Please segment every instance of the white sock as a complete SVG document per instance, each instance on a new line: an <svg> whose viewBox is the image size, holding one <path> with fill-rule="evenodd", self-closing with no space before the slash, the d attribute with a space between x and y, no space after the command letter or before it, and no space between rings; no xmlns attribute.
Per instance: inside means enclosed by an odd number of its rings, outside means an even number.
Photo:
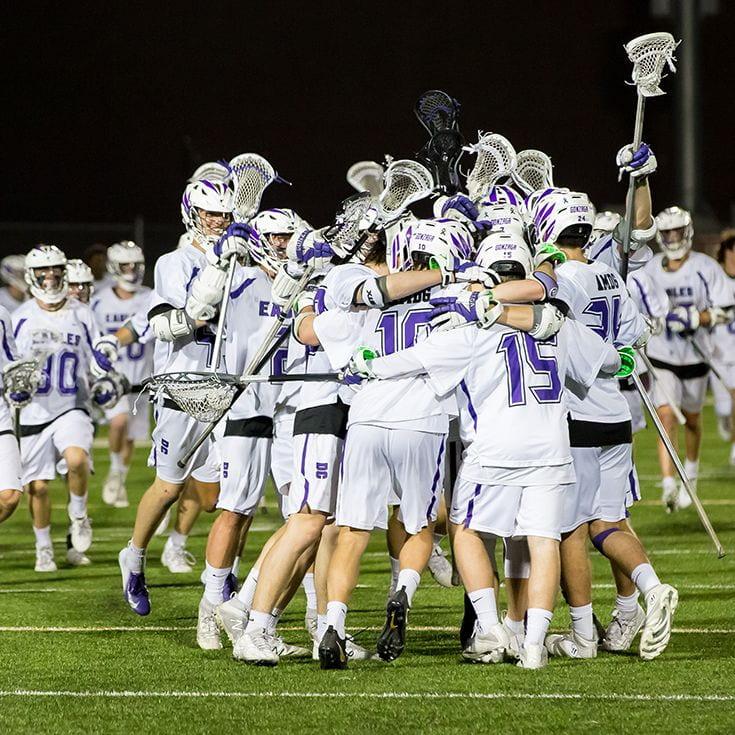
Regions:
<svg viewBox="0 0 735 735"><path fill-rule="evenodd" d="M327 610L326 619L327 627L332 626L335 630L340 638L345 638L345 623L347 611L347 605L338 601L330 601L327 605Z"/></svg>
<svg viewBox="0 0 735 735"><path fill-rule="evenodd" d="M525 626L523 620L518 621L511 619L507 614L504 620L504 624L513 634L518 635L523 635L525 631Z"/></svg>
<svg viewBox="0 0 735 735"><path fill-rule="evenodd" d="M553 613L551 611L539 608L528 608L526 616L527 621L526 630L525 645L543 645Z"/></svg>
<svg viewBox="0 0 735 735"><path fill-rule="evenodd" d="M77 519L84 518L87 516L87 503L88 495L86 492L83 496L72 494L70 492L68 510L70 517Z"/></svg>
<svg viewBox="0 0 735 735"><path fill-rule="evenodd" d="M233 559L232 569L232 573L235 577L239 577L239 569L241 558L240 556L236 556L234 560Z"/></svg>
<svg viewBox="0 0 735 735"><path fill-rule="evenodd" d="M250 633L258 631L266 631L271 624L272 618L271 613L262 612L251 610L245 632Z"/></svg>
<svg viewBox="0 0 735 735"><path fill-rule="evenodd" d="M132 540L129 540L127 547L127 552L125 562L128 569L134 573L141 573L143 568L145 553L145 549L137 547L133 544Z"/></svg>
<svg viewBox="0 0 735 735"><path fill-rule="evenodd" d="M257 584L259 571L257 567L252 567L243 583L241 588L237 594L238 599L244 604L247 609L251 608Z"/></svg>
<svg viewBox="0 0 735 735"><path fill-rule="evenodd" d="M272 635L274 635L283 610L274 607L271 613L271 618L268 627L266 628L266 632Z"/></svg>
<svg viewBox="0 0 735 735"><path fill-rule="evenodd" d="M182 534L174 530L172 530L169 534L168 538L166 543L174 547L181 549L185 548L188 537L188 534Z"/></svg>
<svg viewBox="0 0 735 735"><path fill-rule="evenodd" d="M495 592L493 588L483 588L467 593L476 613L478 625L481 633L488 633L492 627L499 623L495 596Z"/></svg>
<svg viewBox="0 0 735 735"><path fill-rule="evenodd" d="M205 585L204 596L207 601L214 605L220 605L224 600L223 593L225 582L231 570L231 567L219 568L215 568L205 561Z"/></svg>
<svg viewBox="0 0 735 735"><path fill-rule="evenodd" d="M638 603L639 593L636 589L636 592L629 596L616 595L616 599L615 606L620 618L625 619L629 619L634 617L637 611Z"/></svg>
<svg viewBox="0 0 735 735"><path fill-rule="evenodd" d="M569 609L572 626L572 630L586 640L591 640L595 639L593 619L593 612L592 603L586 605L577 607L570 606Z"/></svg>
<svg viewBox="0 0 735 735"><path fill-rule="evenodd" d="M692 480L698 478L699 460L692 461L688 459L685 459L684 467L687 477Z"/></svg>
<svg viewBox="0 0 735 735"><path fill-rule="evenodd" d="M326 630L327 626L327 618L326 614L317 614L317 632L316 636L318 641L320 642Z"/></svg>
<svg viewBox="0 0 735 735"><path fill-rule="evenodd" d="M400 570L400 560L390 557L391 575L391 585L394 586L397 581Z"/></svg>
<svg viewBox="0 0 735 735"><path fill-rule="evenodd" d="M36 542L36 549L40 548L52 546L50 531L50 525L43 528L33 528L35 536Z"/></svg>
<svg viewBox="0 0 735 735"><path fill-rule="evenodd" d="M673 476L665 476L662 480L662 488L664 492L670 493L675 491L677 486L676 481Z"/></svg>
<svg viewBox="0 0 735 735"><path fill-rule="evenodd" d="M433 533L433 545L436 546L440 545L441 540L444 538L444 534Z"/></svg>
<svg viewBox="0 0 735 735"><path fill-rule="evenodd" d="M637 566L631 573L631 579L641 593L646 596L648 592L660 583L659 579L650 563L645 563Z"/></svg>
<svg viewBox="0 0 735 735"><path fill-rule="evenodd" d="M125 467L122 456L122 453L118 452L113 452L111 450L109 454L110 458L110 472L121 472Z"/></svg>
<svg viewBox="0 0 735 735"><path fill-rule="evenodd" d="M317 605L317 598L313 573L307 573L302 580L302 584L306 597L306 606L310 609L316 609Z"/></svg>
<svg viewBox="0 0 735 735"><path fill-rule="evenodd" d="M404 587L405 589L408 600L409 607L411 607L414 594L420 582L420 574L416 571L412 569L404 569L399 572L396 587L397 591Z"/></svg>

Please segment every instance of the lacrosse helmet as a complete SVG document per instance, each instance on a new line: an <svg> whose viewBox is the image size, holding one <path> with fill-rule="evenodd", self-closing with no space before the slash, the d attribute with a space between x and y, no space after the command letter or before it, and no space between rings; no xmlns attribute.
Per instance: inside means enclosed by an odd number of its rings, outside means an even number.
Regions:
<svg viewBox="0 0 735 735"><path fill-rule="evenodd" d="M391 273L403 271L411 267L411 262L408 247L411 231L411 226L418 222L417 218L410 212L405 212L402 216L385 225L382 231L382 235L385 239L386 253L386 263Z"/></svg>
<svg viewBox="0 0 735 735"><path fill-rule="evenodd" d="M281 261L286 260L286 248L292 235L306 224L293 210L285 209L271 209L262 211L252 219L250 224L258 233L259 237L255 240L251 239L249 243L250 254L255 262L273 272L277 271Z"/></svg>
<svg viewBox="0 0 735 735"><path fill-rule="evenodd" d="M508 203L501 203L497 204L488 204L480 206L478 212L478 222L482 222L484 226L495 232L507 232L516 234L522 237L525 231L525 223L522 215L518 207Z"/></svg>
<svg viewBox="0 0 735 735"><path fill-rule="evenodd" d="M521 206L523 202L523 196L514 189L507 185L499 185L497 184L490 187L479 203L479 207L487 206L497 204L510 204L517 207Z"/></svg>
<svg viewBox="0 0 735 735"><path fill-rule="evenodd" d="M232 214L234 207L234 201L232 191L225 183L201 179L188 184L183 194L181 206L182 221L186 227L198 241L201 246L206 247L214 243L224 232L227 226L232 220Z"/></svg>
<svg viewBox="0 0 735 735"><path fill-rule="evenodd" d="M420 220L410 226L406 232L408 261L415 267L426 266L431 267L431 263L438 255L444 261L449 255L466 260L472 258L474 243L471 233L464 224L454 219L431 219L429 220Z"/></svg>
<svg viewBox="0 0 735 735"><path fill-rule="evenodd" d="M24 277L25 269L25 256L21 255L10 255L0 259L0 277L6 283L24 292L27 291L27 284Z"/></svg>
<svg viewBox="0 0 735 735"><path fill-rule="evenodd" d="M145 271L145 261L142 249L131 240L124 240L110 246L107 251L107 270L113 277L117 286L128 292L135 292L139 290L142 284Z"/></svg>
<svg viewBox="0 0 735 735"><path fill-rule="evenodd" d="M229 166L224 162L216 161L218 162L207 162L199 166L193 173L187 183L193 183L202 180L207 180L211 182L228 182L230 174Z"/></svg>
<svg viewBox="0 0 735 735"><path fill-rule="evenodd" d="M522 279L528 277L533 271L533 258L529 247L522 235L514 231L502 232L490 232L480 243L475 260L480 266L494 270L499 275L509 280Z"/></svg>
<svg viewBox="0 0 735 735"><path fill-rule="evenodd" d="M69 259L67 263L68 294L70 298L75 298L83 303L89 303L90 299L94 292L94 277L91 268L83 261L79 259Z"/></svg>
<svg viewBox="0 0 735 735"><path fill-rule="evenodd" d="M693 236L694 232L691 214L686 210L674 205L665 209L654 218L657 229L656 239L663 253L671 260L679 260L685 257L692 247Z"/></svg>
<svg viewBox="0 0 735 735"><path fill-rule="evenodd" d="M56 304L61 302L66 298L68 289L67 268L67 260L65 254L55 245L38 244L25 256L25 280L28 285L33 296L46 304Z"/></svg>
<svg viewBox="0 0 735 735"><path fill-rule="evenodd" d="M592 234L592 239L596 239L606 234L613 233L622 220L621 214L607 210L596 213L594 220Z"/></svg>
<svg viewBox="0 0 735 735"><path fill-rule="evenodd" d="M581 192L572 192L567 189L547 189L531 202L530 213L534 245L549 244L557 244L575 247L584 247L590 239L594 218L594 208L586 194ZM534 192L530 198L534 197L538 193Z"/></svg>

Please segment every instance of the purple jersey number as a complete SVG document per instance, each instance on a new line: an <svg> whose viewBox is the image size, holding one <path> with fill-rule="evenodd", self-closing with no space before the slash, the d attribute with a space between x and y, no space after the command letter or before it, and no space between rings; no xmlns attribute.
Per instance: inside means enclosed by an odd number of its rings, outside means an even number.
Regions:
<svg viewBox="0 0 735 735"><path fill-rule="evenodd" d="M610 300L605 297L593 298L583 311L584 314L596 317L599 322L596 324L587 324L587 326L605 341L609 343L613 343L619 333L621 317L621 300L620 296L612 296Z"/></svg>
<svg viewBox="0 0 735 735"><path fill-rule="evenodd" d="M556 346L556 336L540 342L525 333L513 332L504 335L501 340L497 352L504 355L509 406L512 407L526 405L528 391L539 404L556 403L560 401L563 386L559 376L556 356L541 354L545 345ZM529 385L529 377L526 373L528 368L533 375L543 379L536 384Z"/></svg>
<svg viewBox="0 0 735 735"><path fill-rule="evenodd" d="M48 357L42 371L42 380L36 392L41 395L48 394L52 388L52 375L57 372L57 388L62 395L72 395L78 393L78 368L79 358L75 352L64 351L56 355L52 355Z"/></svg>
<svg viewBox="0 0 735 735"><path fill-rule="evenodd" d="M414 309L405 314L401 320L399 314L395 311L387 310L382 313L377 324L377 329L381 334L381 355L389 355L400 350L413 346L418 340L420 336L428 334L431 309Z"/></svg>

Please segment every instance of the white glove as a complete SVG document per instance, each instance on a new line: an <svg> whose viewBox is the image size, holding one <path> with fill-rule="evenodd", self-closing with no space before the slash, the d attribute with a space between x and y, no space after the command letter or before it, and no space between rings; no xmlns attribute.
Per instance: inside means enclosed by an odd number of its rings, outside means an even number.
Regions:
<svg viewBox="0 0 735 735"><path fill-rule="evenodd" d="M248 246L250 241L259 237L254 229L245 223L236 223L229 225L223 234L212 248L208 249L206 253L207 258L210 263L225 268L233 256L245 259L249 252Z"/></svg>
<svg viewBox="0 0 735 735"><path fill-rule="evenodd" d="M102 377L111 370L113 365L118 359L118 354L119 342L114 334L100 336L95 340L92 347L93 359L90 364L90 371L94 377Z"/></svg>
<svg viewBox="0 0 735 735"><path fill-rule="evenodd" d="M280 307L284 307L297 292L300 280L304 271L294 264L287 262L283 262L280 266L274 278L272 286L272 302Z"/></svg>
<svg viewBox="0 0 735 735"><path fill-rule="evenodd" d="M685 333L692 333L699 327L700 321L700 317L698 309L693 305L684 306L682 305L673 308L666 316L666 326L671 332L680 334Z"/></svg>
<svg viewBox="0 0 735 735"><path fill-rule="evenodd" d="M362 346L357 348L354 352L343 374L343 382L348 385L359 385L364 379L374 379L376 376L372 369L372 361L379 356L372 348Z"/></svg>
<svg viewBox="0 0 735 735"><path fill-rule="evenodd" d="M92 399L95 404L104 409L109 409L115 406L122 396L129 390L130 386L129 381L122 375L111 370L110 372L94 381L90 390Z"/></svg>
<svg viewBox="0 0 735 735"><path fill-rule="evenodd" d="M657 161L652 149L646 143L641 143L638 149L634 150L631 144L623 146L618 152L616 156L616 162L619 169L619 182L625 172L633 178L647 177L655 172L657 167Z"/></svg>
<svg viewBox="0 0 735 735"><path fill-rule="evenodd" d="M288 259L300 265L308 265L319 271L327 270L332 265L332 259L335 254L328 242L324 239L319 231L303 228L292 235L287 245L286 252Z"/></svg>
<svg viewBox="0 0 735 735"><path fill-rule="evenodd" d="M433 260L442 273L442 282L444 286L454 283L478 283L488 288L501 284L501 278L494 270L483 268L473 261L465 260L452 255L434 255Z"/></svg>
<svg viewBox="0 0 735 735"><path fill-rule="evenodd" d="M533 305L534 321L529 334L536 339L541 340L547 339L557 333L561 328L564 322L565 317L561 311L551 303Z"/></svg>
<svg viewBox="0 0 735 735"><path fill-rule="evenodd" d="M185 307L186 314L193 320L209 321L213 319L217 312L217 306L221 302L228 275L226 271L217 266L208 264L193 282Z"/></svg>
<svg viewBox="0 0 735 735"><path fill-rule="evenodd" d="M495 301L491 291L463 291L457 296L440 296L433 298L430 302L434 308L430 315L431 324L434 331L445 331L469 324L475 323L482 328L487 328L496 322L503 312L503 306Z"/></svg>
<svg viewBox="0 0 735 735"><path fill-rule="evenodd" d="M720 325L727 324L733 321L733 314L731 309L729 310L723 309L719 307L710 307L707 311L709 315L709 327L712 328Z"/></svg>

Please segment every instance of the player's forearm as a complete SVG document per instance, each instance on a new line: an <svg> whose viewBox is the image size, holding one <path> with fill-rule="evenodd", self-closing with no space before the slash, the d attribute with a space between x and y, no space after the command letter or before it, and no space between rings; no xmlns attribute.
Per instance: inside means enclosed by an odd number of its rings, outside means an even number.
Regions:
<svg viewBox="0 0 735 735"><path fill-rule="evenodd" d="M383 304L388 304L402 299L442 283L442 275L440 270L426 270L424 271L410 271L402 273L397 273L376 277L372 290L377 289L380 295L374 293L370 299L365 296L365 286L358 287L354 299L356 305L381 305L381 296Z"/></svg>
<svg viewBox="0 0 735 735"><path fill-rule="evenodd" d="M121 347L126 346L138 341L138 335L130 324L128 323L121 327L115 332L115 336L118 341L118 343Z"/></svg>
<svg viewBox="0 0 735 735"><path fill-rule="evenodd" d="M397 352L390 355L377 358L371 361L370 366L376 378L383 379L396 378L419 375L426 372L425 368L418 357L414 348L409 348Z"/></svg>
<svg viewBox="0 0 735 735"><path fill-rule="evenodd" d="M294 321L294 328L293 326L294 337L302 344L307 346L316 347L320 346L320 341L314 329L314 323L316 316L312 307L307 307L301 311Z"/></svg>
<svg viewBox="0 0 735 735"><path fill-rule="evenodd" d="M651 227L653 221L652 212L652 204L650 188L647 177L640 181L636 181L634 192L634 214L633 229L646 229Z"/></svg>
<svg viewBox="0 0 735 735"><path fill-rule="evenodd" d="M496 323L526 332L530 331L534 325L534 314L533 307L529 305L508 305L503 308L503 313L498 319Z"/></svg>

